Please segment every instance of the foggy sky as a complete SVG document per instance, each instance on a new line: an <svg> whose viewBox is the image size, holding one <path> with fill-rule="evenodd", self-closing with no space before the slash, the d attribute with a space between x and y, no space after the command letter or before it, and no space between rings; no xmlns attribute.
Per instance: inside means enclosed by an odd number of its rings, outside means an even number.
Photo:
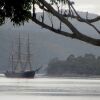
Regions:
<svg viewBox="0 0 100 100"><path fill-rule="evenodd" d="M96 14L99 14L100 16L100 0L71 0L69 1L74 1L75 3L74 7L75 7L76 10L81 11L88 12ZM51 0L47 0L45 1L49 1Z"/></svg>
<svg viewBox="0 0 100 100"><path fill-rule="evenodd" d="M82 11L86 11L87 13L87 11L92 13L99 14L100 16L100 0L72 0L75 1L75 8L78 10Z"/></svg>

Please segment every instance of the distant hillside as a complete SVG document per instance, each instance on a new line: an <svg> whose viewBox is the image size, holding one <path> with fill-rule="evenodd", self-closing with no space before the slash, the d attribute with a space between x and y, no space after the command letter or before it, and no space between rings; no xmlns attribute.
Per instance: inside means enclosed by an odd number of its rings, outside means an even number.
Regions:
<svg viewBox="0 0 100 100"><path fill-rule="evenodd" d="M0 72L3 72L8 69L10 65L9 62L9 56L11 52L11 45L13 40L16 41L18 36L19 32L21 33L22 43L23 41L25 42L27 37L27 33L31 34L30 35L31 47L31 51L33 55L32 56L32 61L33 67L34 69L38 67L38 66L47 65L49 61L53 58L57 57L60 59L66 59L70 54L74 54L76 56L84 55L86 53L91 53L97 56L98 55L100 55L100 48L83 42L81 41L68 38L64 37L65 36L58 35L41 27L30 21L23 26L14 27L9 21L8 19L5 24L1 26L0 27ZM94 36L98 38L99 36L98 34L94 34L96 33L93 29L89 27L85 24L78 23L76 22L78 21L69 19L70 20L71 20L74 25L78 28L84 32L89 35ZM59 28L59 23L58 19L54 18L53 17L55 27L58 28ZM50 21L48 17L48 14L46 14L45 21L48 25L50 22ZM41 13L38 14L38 19L41 19ZM67 29L64 25L62 25L64 30ZM96 16L92 14L91 14L88 16ZM81 13L82 17L85 13ZM98 26L100 26L100 23L97 23Z"/></svg>

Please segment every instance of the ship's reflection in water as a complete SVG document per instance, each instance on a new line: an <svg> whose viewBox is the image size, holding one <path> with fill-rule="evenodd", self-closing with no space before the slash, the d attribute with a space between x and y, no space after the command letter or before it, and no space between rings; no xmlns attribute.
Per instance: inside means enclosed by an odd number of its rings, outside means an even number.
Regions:
<svg viewBox="0 0 100 100"><path fill-rule="evenodd" d="M1 76L0 79L0 100L34 100L32 99L37 100L100 100L100 79L86 79L76 78L78 79L72 78L43 78L35 77L34 79L30 79L12 78L6 78L3 76Z"/></svg>

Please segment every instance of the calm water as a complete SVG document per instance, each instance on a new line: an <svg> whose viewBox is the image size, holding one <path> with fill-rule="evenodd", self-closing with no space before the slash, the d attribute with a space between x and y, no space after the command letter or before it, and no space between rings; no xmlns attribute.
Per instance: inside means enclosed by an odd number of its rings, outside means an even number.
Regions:
<svg viewBox="0 0 100 100"><path fill-rule="evenodd" d="M77 79L59 78L37 78L39 77L32 79L14 79L6 78L2 76L0 78L0 100L100 100L100 79Z"/></svg>

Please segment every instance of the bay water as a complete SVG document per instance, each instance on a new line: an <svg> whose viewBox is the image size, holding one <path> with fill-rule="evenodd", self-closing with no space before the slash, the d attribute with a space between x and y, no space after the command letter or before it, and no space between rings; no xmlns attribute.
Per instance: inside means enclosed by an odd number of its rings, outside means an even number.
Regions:
<svg viewBox="0 0 100 100"><path fill-rule="evenodd" d="M35 77L34 79L30 79L12 78L7 78L2 75L0 75L0 100L100 100L100 79L98 78L70 78L66 77L62 78L58 78L42 77Z"/></svg>

